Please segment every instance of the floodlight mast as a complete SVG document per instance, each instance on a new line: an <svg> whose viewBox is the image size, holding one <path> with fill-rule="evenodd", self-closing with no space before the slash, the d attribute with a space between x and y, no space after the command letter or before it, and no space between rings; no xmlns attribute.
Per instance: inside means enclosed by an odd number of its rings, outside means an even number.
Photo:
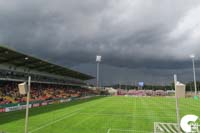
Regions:
<svg viewBox="0 0 200 133"><path fill-rule="evenodd" d="M97 68L97 72L96 77L97 75L96 80L96 88L99 88L99 68L101 60L101 56L99 55L96 56Z"/></svg>
<svg viewBox="0 0 200 133"><path fill-rule="evenodd" d="M195 65L195 55L193 53L192 55L190 55L191 60L192 58L193 70L194 84L195 92L195 96L197 96L197 91L196 78Z"/></svg>

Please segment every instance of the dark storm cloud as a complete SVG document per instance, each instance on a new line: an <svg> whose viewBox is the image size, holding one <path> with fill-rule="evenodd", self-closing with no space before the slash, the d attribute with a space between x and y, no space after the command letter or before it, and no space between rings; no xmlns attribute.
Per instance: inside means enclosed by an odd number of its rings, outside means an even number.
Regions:
<svg viewBox="0 0 200 133"><path fill-rule="evenodd" d="M135 69L151 69L152 72L155 69L180 69L184 70L190 67L191 63L188 55L193 53L200 57L199 46L200 26L198 25L200 22L199 16L200 10L200 2L197 0L162 0L164 1L156 0L86 0L82 1L78 0L31 0L33 1L20 0L10 1L0 0L0 43L8 45L26 53L63 65L76 67L80 64L89 64L94 63L96 54L101 54L103 57L103 63L109 66L124 67Z"/></svg>

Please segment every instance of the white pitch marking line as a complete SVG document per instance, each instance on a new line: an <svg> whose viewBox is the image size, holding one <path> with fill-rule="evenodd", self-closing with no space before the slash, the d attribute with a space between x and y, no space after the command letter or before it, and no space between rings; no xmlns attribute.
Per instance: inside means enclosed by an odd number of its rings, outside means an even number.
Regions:
<svg viewBox="0 0 200 133"><path fill-rule="evenodd" d="M107 133L110 133L111 129L110 127L107 131Z"/></svg>
<svg viewBox="0 0 200 133"><path fill-rule="evenodd" d="M56 123L70 117L77 114L78 112L79 111L81 110L75 110L77 111L75 111L71 113L68 113L70 114L66 116L51 122L39 127L40 128L37 128L29 132L30 133L36 132L37 131L48 126Z"/></svg>

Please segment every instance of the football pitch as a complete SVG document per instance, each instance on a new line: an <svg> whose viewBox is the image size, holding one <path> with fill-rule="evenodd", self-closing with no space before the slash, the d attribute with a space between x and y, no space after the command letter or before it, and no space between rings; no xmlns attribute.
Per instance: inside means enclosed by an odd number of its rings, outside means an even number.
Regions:
<svg viewBox="0 0 200 133"><path fill-rule="evenodd" d="M176 107L174 98L156 97L135 97L116 96L112 97L98 97L85 100L75 101L67 103L57 104L51 105L35 108L30 109L29 126L29 133L149 133L154 131L154 122L172 123L176 123ZM6 133L24 133L24 124L25 110L22 111L20 111L5 113L0 113L0 132L3 131ZM188 114L192 114L200 116L200 102L191 98L185 99L180 99L179 103L180 111L180 117Z"/></svg>

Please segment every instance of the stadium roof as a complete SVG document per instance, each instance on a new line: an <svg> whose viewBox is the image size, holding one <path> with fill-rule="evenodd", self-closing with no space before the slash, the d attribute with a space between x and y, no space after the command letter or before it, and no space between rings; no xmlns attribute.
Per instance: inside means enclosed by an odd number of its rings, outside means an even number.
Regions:
<svg viewBox="0 0 200 133"><path fill-rule="evenodd" d="M93 79L95 77L93 77L89 75L84 74L74 70L69 69L65 67L48 62L41 59L36 58L22 53L16 51L6 47L2 46L0 46L0 64L2 64L6 63L16 65L14 66L19 67L24 66L30 68L28 69L32 69L49 73L64 76L66 76L78 79L85 80Z"/></svg>

